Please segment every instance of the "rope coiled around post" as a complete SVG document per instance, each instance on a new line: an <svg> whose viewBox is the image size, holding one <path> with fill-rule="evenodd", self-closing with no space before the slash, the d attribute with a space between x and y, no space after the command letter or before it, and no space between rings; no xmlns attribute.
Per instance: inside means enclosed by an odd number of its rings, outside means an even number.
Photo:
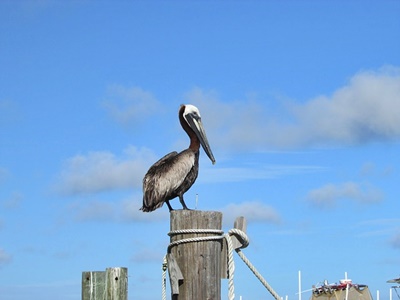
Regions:
<svg viewBox="0 0 400 300"><path fill-rule="evenodd" d="M167 250L169 254L171 248L178 245L185 243L195 242L206 241L223 239L223 231L221 230L209 229L182 229L184 230L179 230L171 231L167 234L171 237L175 235L182 234L218 234L218 235L202 237L197 237L178 240L173 242L169 244L169 245Z"/></svg>
<svg viewBox="0 0 400 300"><path fill-rule="evenodd" d="M229 280L228 285L228 300L235 300L234 287L234 274L235 268L233 256L233 249L237 252L239 256L247 266L276 300L281 300L280 296L276 293L268 283L251 263L246 257L241 250L249 245L249 239L244 231L234 228L224 235L222 230L206 229L196 229L176 230L168 233L169 237L180 234L217 234L212 236L188 238L175 241L169 244L167 252L168 251L169 254L172 247L185 243L196 242L225 239L227 243L227 255ZM166 300L166 282L167 260L165 255L164 257L162 271L163 269L162 280L162 300ZM231 236L235 236L242 245L236 249L233 248L233 244Z"/></svg>

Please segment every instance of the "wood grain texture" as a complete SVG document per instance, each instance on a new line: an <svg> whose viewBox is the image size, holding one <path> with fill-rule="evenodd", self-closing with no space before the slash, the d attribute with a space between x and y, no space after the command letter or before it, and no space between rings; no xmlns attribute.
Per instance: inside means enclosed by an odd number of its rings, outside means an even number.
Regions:
<svg viewBox="0 0 400 300"><path fill-rule="evenodd" d="M172 299L187 300L221 300L221 250L222 240L214 240L212 241L204 241L181 244L173 247L171 252L176 260L184 278L179 288L179 295L172 295ZM170 217L170 223L171 231L186 229L214 229L221 230L222 224L222 213L211 211L177 210L171 212ZM188 238L209 236L214 234L180 234L171 236L171 242Z"/></svg>

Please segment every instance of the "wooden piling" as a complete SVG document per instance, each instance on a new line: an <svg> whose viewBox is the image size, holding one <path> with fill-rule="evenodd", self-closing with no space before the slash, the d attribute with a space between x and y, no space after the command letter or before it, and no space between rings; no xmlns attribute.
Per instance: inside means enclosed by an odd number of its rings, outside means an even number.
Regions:
<svg viewBox="0 0 400 300"><path fill-rule="evenodd" d="M202 241L179 244L171 248L171 253L176 261L183 276L183 280L179 286L179 294L175 294L172 290L172 299L181 300L191 300L195 299L208 300L221 300L221 255L222 239L216 240ZM177 210L170 213L170 228L172 232L174 231L188 229L204 229L221 230L222 224L222 213L211 211ZM215 236L215 233L195 233L187 234L182 234L172 235L170 239L171 243L183 239L200 237Z"/></svg>
<svg viewBox="0 0 400 300"><path fill-rule="evenodd" d="M105 286L105 272L103 271L88 271L86 272L82 272L82 300L92 300L103 299L104 292Z"/></svg>
<svg viewBox="0 0 400 300"><path fill-rule="evenodd" d="M107 268L106 271L92 271L82 272L82 300L128 300L128 269L126 268L116 267L118 268Z"/></svg>
<svg viewBox="0 0 400 300"><path fill-rule="evenodd" d="M106 295L105 300L128 300L128 277L127 268L106 268Z"/></svg>

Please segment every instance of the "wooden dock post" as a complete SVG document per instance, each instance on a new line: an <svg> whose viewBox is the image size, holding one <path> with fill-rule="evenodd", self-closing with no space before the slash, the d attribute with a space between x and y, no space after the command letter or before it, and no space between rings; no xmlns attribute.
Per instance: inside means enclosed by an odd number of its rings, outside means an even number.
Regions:
<svg viewBox="0 0 400 300"><path fill-rule="evenodd" d="M128 273L127 268L106 268L106 295L105 300L128 300Z"/></svg>
<svg viewBox="0 0 400 300"><path fill-rule="evenodd" d="M82 300L93 300L102 299L103 295L104 295L105 283L105 272L103 271L89 271L85 272L82 272Z"/></svg>
<svg viewBox="0 0 400 300"><path fill-rule="evenodd" d="M183 276L183 280L179 287L179 294L175 294L172 290L172 299L183 300L191 300L195 299L210 300L221 300L221 257L222 239L215 240L199 241L179 244L171 247L171 253L176 261ZM171 231L195 229L202 229L221 230L222 226L222 212L206 211L184 210L175 210L170 213L170 227ZM214 233L186 233L181 234L171 235L170 243L184 239L219 235Z"/></svg>
<svg viewBox="0 0 400 300"><path fill-rule="evenodd" d="M105 272L103 271L92 271L82 272L82 300L127 300L128 288L128 268L118 267L116 268L107 268Z"/></svg>

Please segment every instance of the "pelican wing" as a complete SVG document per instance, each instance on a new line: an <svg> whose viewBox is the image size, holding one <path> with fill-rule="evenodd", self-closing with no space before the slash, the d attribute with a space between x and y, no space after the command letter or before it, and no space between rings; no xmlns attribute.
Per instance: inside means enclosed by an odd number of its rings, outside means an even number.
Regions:
<svg viewBox="0 0 400 300"><path fill-rule="evenodd" d="M177 193L176 192L187 176L195 163L195 155L191 150L186 150L178 154L174 152L168 154L154 164L148 171L143 180L143 211L151 211L161 206L165 201L176 197Z"/></svg>
<svg viewBox="0 0 400 300"><path fill-rule="evenodd" d="M168 154L167 154L160 159L156 162L150 167L149 171L149 173L152 168L156 168L161 165L162 165L168 160L177 155L178 155L178 152L174 151L172 152Z"/></svg>

